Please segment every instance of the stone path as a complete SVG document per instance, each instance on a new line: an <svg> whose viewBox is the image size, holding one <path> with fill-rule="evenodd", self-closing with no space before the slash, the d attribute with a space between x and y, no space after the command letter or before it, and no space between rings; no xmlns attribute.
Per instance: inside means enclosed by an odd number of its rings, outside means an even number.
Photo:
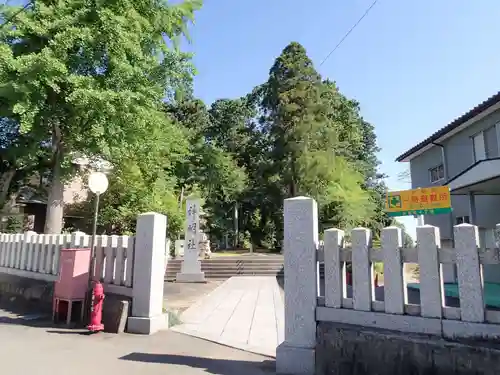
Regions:
<svg viewBox="0 0 500 375"><path fill-rule="evenodd" d="M181 315L182 324L171 328L175 331L221 344L263 355L275 357L276 346L284 340L284 307L279 286L275 277L232 277L216 289L193 305Z"/></svg>

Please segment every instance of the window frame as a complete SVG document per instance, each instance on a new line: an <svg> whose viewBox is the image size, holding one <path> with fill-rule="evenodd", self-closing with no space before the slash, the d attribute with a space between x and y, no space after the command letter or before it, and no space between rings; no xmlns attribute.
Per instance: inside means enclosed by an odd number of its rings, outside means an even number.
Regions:
<svg viewBox="0 0 500 375"><path fill-rule="evenodd" d="M444 164L442 163L439 164L429 169L429 178L431 183L436 183L440 181L444 180ZM437 178L439 179L433 180L433 172L434 170L437 171L437 175L439 176L441 176ZM439 173L439 171L441 168L441 173Z"/></svg>
<svg viewBox="0 0 500 375"><path fill-rule="evenodd" d="M474 164L479 162L479 161L492 159L500 157L500 121L494 125L480 131L474 134L470 137L471 139L473 154L473 158ZM497 140L497 149L496 151L498 156L493 156L489 155L486 141L485 132L495 129L496 136ZM484 158L478 160L477 156L475 140L478 136L482 138L482 145L484 152ZM491 149L490 152L491 155Z"/></svg>
<svg viewBox="0 0 500 375"><path fill-rule="evenodd" d="M473 163L477 163L483 160L486 160L487 158L486 144L484 135L484 131L480 131L471 136L472 147L473 151ZM482 159L478 159L477 154L476 146L476 142L475 141L477 137L481 137L482 141L483 142L481 142L484 153L484 157Z"/></svg>

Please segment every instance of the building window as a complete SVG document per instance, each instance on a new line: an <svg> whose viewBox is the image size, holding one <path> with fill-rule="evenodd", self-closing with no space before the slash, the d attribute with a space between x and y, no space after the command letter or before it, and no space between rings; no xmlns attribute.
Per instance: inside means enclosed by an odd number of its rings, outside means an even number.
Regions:
<svg viewBox="0 0 500 375"><path fill-rule="evenodd" d="M444 177L444 168L443 164L441 164L429 170L430 174L430 182L433 183L442 180Z"/></svg>
<svg viewBox="0 0 500 375"><path fill-rule="evenodd" d="M457 217L456 220L456 225L457 225L461 224L466 223L470 224L470 220L469 216L460 216L462 217Z"/></svg>
<svg viewBox="0 0 500 375"><path fill-rule="evenodd" d="M486 158L488 159L495 158L499 156L497 133L496 125L484 131L484 136L485 140Z"/></svg>
<svg viewBox="0 0 500 375"><path fill-rule="evenodd" d="M486 150L483 131L479 133L472 137L473 145L474 158L474 162L478 162L482 160L486 159Z"/></svg>
<svg viewBox="0 0 500 375"><path fill-rule="evenodd" d="M476 163L482 160L499 157L499 145L497 131L498 133L497 126L494 126L490 128L477 134L472 137L474 158L474 162Z"/></svg>

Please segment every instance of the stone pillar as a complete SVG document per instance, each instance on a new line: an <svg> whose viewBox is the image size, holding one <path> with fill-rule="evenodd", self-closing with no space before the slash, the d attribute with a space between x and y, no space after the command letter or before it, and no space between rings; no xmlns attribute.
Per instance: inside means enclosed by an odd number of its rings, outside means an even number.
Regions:
<svg viewBox="0 0 500 375"><path fill-rule="evenodd" d="M318 239L318 210L316 200L306 197L297 197L284 200L284 269L285 281L284 285L285 297L285 341L277 347L276 356L276 368L278 374L309 375L315 373L316 319L315 315L317 303L317 285L316 266Z"/></svg>
<svg viewBox="0 0 500 375"><path fill-rule="evenodd" d="M163 294L164 284L167 217L157 213L146 213L138 216L136 230L134 264L133 267L133 287L132 316L128 318L128 332L142 334L152 334L160 330L168 328L168 315L163 313Z"/></svg>
<svg viewBox="0 0 500 375"><path fill-rule="evenodd" d="M196 198L188 198L186 202L186 227L185 236L184 255L181 267L181 272L176 274L176 281L188 283L191 282L205 282L205 277L204 272L201 271L201 263L198 259L200 247L199 242L199 235L200 231L199 227L200 223L200 210L201 200Z"/></svg>

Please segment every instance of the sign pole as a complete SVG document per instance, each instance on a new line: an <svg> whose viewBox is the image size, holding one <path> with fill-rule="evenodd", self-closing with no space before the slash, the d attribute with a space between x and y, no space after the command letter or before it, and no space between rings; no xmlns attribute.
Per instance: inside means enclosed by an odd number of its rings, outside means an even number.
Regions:
<svg viewBox="0 0 500 375"><path fill-rule="evenodd" d="M423 214L421 214L416 216L417 222L417 226L424 226L425 224L425 219ZM417 189L421 189L420 187Z"/></svg>
<svg viewBox="0 0 500 375"><path fill-rule="evenodd" d="M425 224L424 215L418 215L417 218L417 226L424 226Z"/></svg>

